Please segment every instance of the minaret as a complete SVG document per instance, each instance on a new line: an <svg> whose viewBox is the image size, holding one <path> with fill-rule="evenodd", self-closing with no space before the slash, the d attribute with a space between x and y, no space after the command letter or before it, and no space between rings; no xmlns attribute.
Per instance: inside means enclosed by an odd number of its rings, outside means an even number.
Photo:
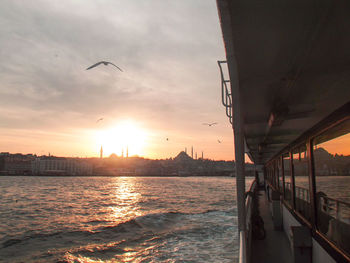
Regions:
<svg viewBox="0 0 350 263"><path fill-rule="evenodd" d="M127 159L128 157L128 147L127 145L126 154Z"/></svg>
<svg viewBox="0 0 350 263"><path fill-rule="evenodd" d="M203 159L203 150L202 152L202 161Z"/></svg>
<svg viewBox="0 0 350 263"><path fill-rule="evenodd" d="M197 151L195 154L195 159L197 159Z"/></svg>
<svg viewBox="0 0 350 263"><path fill-rule="evenodd" d="M100 155L100 159L103 159L103 148L101 144Z"/></svg>
<svg viewBox="0 0 350 263"><path fill-rule="evenodd" d="M185 152L187 155L187 147L185 147Z"/></svg>
<svg viewBox="0 0 350 263"><path fill-rule="evenodd" d="M191 157L193 160L193 147L192 145L191 152Z"/></svg>

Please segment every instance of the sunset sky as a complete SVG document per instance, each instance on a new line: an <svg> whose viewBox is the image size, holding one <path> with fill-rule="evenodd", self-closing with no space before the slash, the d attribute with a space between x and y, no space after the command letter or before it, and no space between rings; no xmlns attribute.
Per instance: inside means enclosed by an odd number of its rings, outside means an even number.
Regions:
<svg viewBox="0 0 350 263"><path fill-rule="evenodd" d="M0 151L45 154L50 153L59 156L99 156L100 145L104 146L105 157L113 153L120 155L123 148L129 147L129 155L138 155L150 158L164 158L173 157L186 147L189 151L192 145L199 155L203 151L206 158L230 160L234 158L232 130L220 101L220 78L217 60L223 60L225 55L215 0L195 0L177 1L155 0L142 1L138 0L76 0L72 1L40 0L33 1L1 0L0 5L0 94ZM101 60L111 61L122 68L124 73L111 66L102 65L87 71L87 67ZM219 122L216 126L209 127L201 124L207 122Z"/></svg>

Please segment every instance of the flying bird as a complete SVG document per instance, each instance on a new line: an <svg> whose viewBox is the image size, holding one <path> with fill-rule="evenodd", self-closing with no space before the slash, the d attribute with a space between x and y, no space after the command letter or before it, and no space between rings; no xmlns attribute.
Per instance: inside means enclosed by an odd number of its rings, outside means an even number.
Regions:
<svg viewBox="0 0 350 263"><path fill-rule="evenodd" d="M167 141L169 141L169 138L166 138Z"/></svg>
<svg viewBox="0 0 350 263"><path fill-rule="evenodd" d="M100 64L104 64L106 67L109 63L110 64L114 66L118 69L123 72L123 70L113 63L111 62L105 61L101 61L87 68L86 70L89 70L100 65Z"/></svg>
<svg viewBox="0 0 350 263"><path fill-rule="evenodd" d="M220 142L222 141L218 140L217 139L218 143L222 143Z"/></svg>
<svg viewBox="0 0 350 263"><path fill-rule="evenodd" d="M217 122L213 122L215 123L203 123L203 125L206 125L210 127L217 124Z"/></svg>
<svg viewBox="0 0 350 263"><path fill-rule="evenodd" d="M103 120L103 118L99 118L96 122L97 124L98 122Z"/></svg>

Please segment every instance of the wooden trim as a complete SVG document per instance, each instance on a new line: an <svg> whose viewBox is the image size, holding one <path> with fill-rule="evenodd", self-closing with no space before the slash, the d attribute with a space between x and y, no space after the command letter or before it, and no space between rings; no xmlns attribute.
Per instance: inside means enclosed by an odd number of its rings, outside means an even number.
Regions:
<svg viewBox="0 0 350 263"><path fill-rule="evenodd" d="M311 217L312 227L314 231L316 229L317 219L317 214L316 197L315 199L316 193L315 173L314 162L314 160L313 155L314 157L313 150L313 146L311 140L308 140L307 143L308 158L309 168L309 185L311 212Z"/></svg>
<svg viewBox="0 0 350 263"><path fill-rule="evenodd" d="M325 237L321 232L317 231L313 231L312 234L313 238L318 242L323 249L325 249L328 254L338 263L349 263L350 261L350 257L343 251Z"/></svg>

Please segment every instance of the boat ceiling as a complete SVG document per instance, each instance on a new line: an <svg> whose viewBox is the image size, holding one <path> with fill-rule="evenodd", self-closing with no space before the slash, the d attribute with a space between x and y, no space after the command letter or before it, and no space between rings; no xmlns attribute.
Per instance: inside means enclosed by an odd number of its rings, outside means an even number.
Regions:
<svg viewBox="0 0 350 263"><path fill-rule="evenodd" d="M238 78L241 107L243 114L245 140L251 159L258 164L265 163L325 117L348 102L350 97L350 1L346 0L332 1L319 0L315 1L290 1L218 0L217 2L229 69L230 79ZM237 70L231 70L230 66L237 62Z"/></svg>

